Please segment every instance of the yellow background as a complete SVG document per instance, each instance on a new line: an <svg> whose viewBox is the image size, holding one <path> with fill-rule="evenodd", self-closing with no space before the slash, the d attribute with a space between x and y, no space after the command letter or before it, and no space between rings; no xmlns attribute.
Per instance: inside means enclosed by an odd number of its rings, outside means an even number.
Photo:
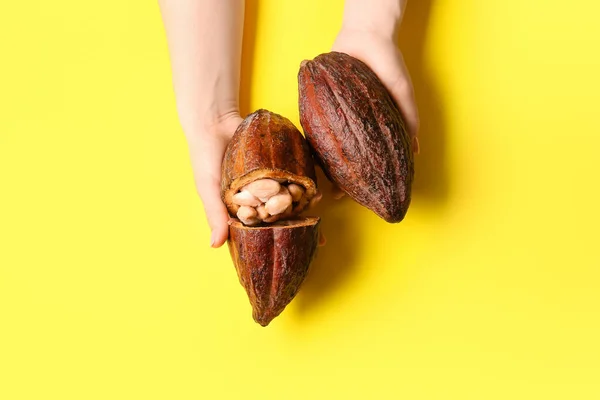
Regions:
<svg viewBox="0 0 600 400"><path fill-rule="evenodd" d="M545 0L410 0L400 41L414 79L423 122L413 203L405 222L390 226L346 199L334 207L327 200L320 211L328 238L299 297L266 330L252 322L247 298L238 282L226 249L211 250L202 207L194 191L185 142L177 122L165 38L155 1L3 1L0 7L0 399L199 399L222 398L299 399L310 398L495 399L600 399L600 203L598 149L600 145L600 31L598 2ZM248 5L245 44L242 105L244 113L263 106L298 121L296 74L300 61L328 50L341 23L342 0L264 1Z"/></svg>

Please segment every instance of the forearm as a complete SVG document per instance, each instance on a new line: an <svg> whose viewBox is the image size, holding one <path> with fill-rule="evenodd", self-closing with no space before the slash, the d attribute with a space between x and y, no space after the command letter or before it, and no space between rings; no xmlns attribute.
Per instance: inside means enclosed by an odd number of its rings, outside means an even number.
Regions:
<svg viewBox="0 0 600 400"><path fill-rule="evenodd" d="M342 29L361 30L373 32L394 38L402 18L403 13L407 0L345 0L343 19L343 25Z"/></svg>
<svg viewBox="0 0 600 400"><path fill-rule="evenodd" d="M170 54L174 88L179 116L184 131L189 135L208 131L229 115L238 111L239 84L244 10L244 0L159 0L162 15L165 27Z"/></svg>

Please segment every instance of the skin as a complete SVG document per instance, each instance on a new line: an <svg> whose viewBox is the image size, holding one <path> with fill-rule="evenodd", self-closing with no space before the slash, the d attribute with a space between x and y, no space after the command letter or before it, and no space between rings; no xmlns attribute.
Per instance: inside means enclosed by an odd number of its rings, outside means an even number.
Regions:
<svg viewBox="0 0 600 400"><path fill-rule="evenodd" d="M220 195L221 165L226 147L242 119L239 113L239 87L244 8L244 0L159 0L170 53L174 88L180 122L188 144L196 188L203 203L208 223L211 229L211 247L220 247L227 240L229 229L229 215ZM419 122L412 84L401 54L396 45L395 38L407 0L346 0L342 27L331 50L347 53L364 62L377 74L399 105L408 124L415 148L418 153L417 135Z"/></svg>
<svg viewBox="0 0 600 400"><path fill-rule="evenodd" d="M342 27L333 45L332 50L348 54L362 61L371 68L386 87L399 107L407 123L409 132L413 138L415 152L419 152L417 136L419 125L419 118L414 95L413 85L402 55L395 41L407 1L403 0L346 0Z"/></svg>

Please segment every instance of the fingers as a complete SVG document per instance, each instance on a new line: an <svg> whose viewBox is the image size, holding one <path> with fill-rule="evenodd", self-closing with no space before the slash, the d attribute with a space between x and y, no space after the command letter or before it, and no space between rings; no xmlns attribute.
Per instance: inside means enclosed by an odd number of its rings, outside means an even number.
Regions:
<svg viewBox="0 0 600 400"><path fill-rule="evenodd" d="M418 136L414 136L416 137L413 137L413 144L412 142L413 148L413 152L416 154L420 154L420 146Z"/></svg>
<svg viewBox="0 0 600 400"><path fill-rule="evenodd" d="M366 63L375 73L385 86L398 106L406 123L408 132L413 139L412 146L415 153L419 153L419 145L417 137L419 129L419 117L414 94L413 85L402 55L395 43L387 38L370 32L351 30L342 30L334 43L333 50L346 53Z"/></svg>
<svg viewBox="0 0 600 400"><path fill-rule="evenodd" d="M321 200L322 198L322 194L321 192L317 192L317 193L310 201L308 207L309 211L311 209L314 209Z"/></svg>
<svg viewBox="0 0 600 400"><path fill-rule="evenodd" d="M322 231L321 229L319 232L318 246L321 247L325 246L327 241L325 236Z"/></svg>
<svg viewBox="0 0 600 400"><path fill-rule="evenodd" d="M333 199L338 200L344 197L345 196L345 192L338 187L338 186L334 184L332 187L331 192L332 190L332 195Z"/></svg>
<svg viewBox="0 0 600 400"><path fill-rule="evenodd" d="M418 154L420 150L419 147L419 142L417 137L420 124L419 115L415 97L413 85L408 71L401 54L398 51L400 74L393 84L391 84L388 88L392 97L400 109L405 120L410 135L413 139L413 151Z"/></svg>

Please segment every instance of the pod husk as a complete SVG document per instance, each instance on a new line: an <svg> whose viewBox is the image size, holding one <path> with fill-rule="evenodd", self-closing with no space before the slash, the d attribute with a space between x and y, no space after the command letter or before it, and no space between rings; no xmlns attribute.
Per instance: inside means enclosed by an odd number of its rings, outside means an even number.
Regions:
<svg viewBox="0 0 600 400"><path fill-rule="evenodd" d="M316 217L306 217L302 219L279 221L269 226L261 227L247 227L235 219L230 226L228 245L240 282L246 291L252 307L252 313L254 320L262 326L267 326L275 317L279 315L296 295L307 274L318 245L320 219Z"/></svg>
<svg viewBox="0 0 600 400"><path fill-rule="evenodd" d="M232 198L244 186L258 179L271 178L282 182L295 183L301 185L305 188L305 193L302 199L292 210L292 215L298 215L307 207L310 200L317 192L314 164L309 147L305 139L293 123L283 116L266 110L260 109L246 117L234 134L232 139L227 148L223 162L222 177L222 198L232 216L236 215L239 206L233 203Z"/></svg>

